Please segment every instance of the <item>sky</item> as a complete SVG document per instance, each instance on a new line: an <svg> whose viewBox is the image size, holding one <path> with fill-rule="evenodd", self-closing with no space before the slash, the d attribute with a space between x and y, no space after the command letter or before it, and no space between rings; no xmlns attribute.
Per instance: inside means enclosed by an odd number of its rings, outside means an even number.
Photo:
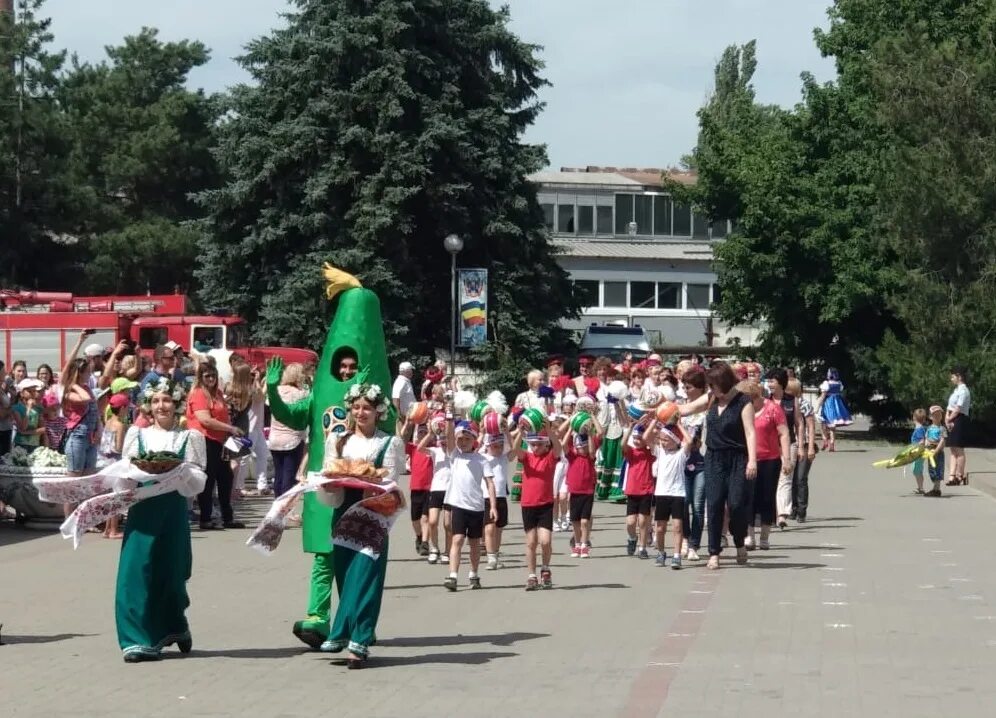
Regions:
<svg viewBox="0 0 996 718"><path fill-rule="evenodd" d="M827 26L827 0L490 0L493 6L509 5L512 29L526 42L541 45L546 79L553 84L539 94L547 108L526 135L526 141L546 144L551 167L595 165L625 167L672 167L695 146L697 131L696 112L711 92L715 65L726 46L758 40L758 65L755 84L759 101L791 106L800 100L800 72L809 71L821 82L834 79L833 61L821 58L813 40L813 28ZM198 39L212 49L212 61L191 76L191 85L216 92L248 78L234 60L245 44L282 23L280 15L289 5L283 0L48 0L43 11L51 17L56 46L76 53L84 60L102 60L105 48L146 26L157 27L163 40Z"/></svg>

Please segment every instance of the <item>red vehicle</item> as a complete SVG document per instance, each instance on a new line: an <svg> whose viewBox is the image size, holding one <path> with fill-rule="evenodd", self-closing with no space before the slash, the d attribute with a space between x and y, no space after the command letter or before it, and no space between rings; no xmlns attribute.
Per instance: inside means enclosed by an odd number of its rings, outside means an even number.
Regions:
<svg viewBox="0 0 996 718"><path fill-rule="evenodd" d="M216 350L243 355L252 365L263 366L272 356L279 356L286 362L317 362L317 354L310 350L285 347L257 347L250 344L247 323L239 317L220 314L187 315L187 296L174 295L77 297L67 293L0 290L0 356L9 368L13 360L25 360L30 370L45 362L58 372L68 351L72 349L81 330L92 329L95 333L86 343L94 342L110 348L122 340L130 340L139 354L150 357L156 346L172 340L188 352L194 350L204 354Z"/></svg>

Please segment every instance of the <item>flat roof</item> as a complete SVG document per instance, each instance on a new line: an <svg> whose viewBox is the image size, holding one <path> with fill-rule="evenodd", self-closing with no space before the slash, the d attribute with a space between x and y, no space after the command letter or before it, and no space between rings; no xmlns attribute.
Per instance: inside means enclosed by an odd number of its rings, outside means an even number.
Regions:
<svg viewBox="0 0 996 718"><path fill-rule="evenodd" d="M614 240L585 240L568 239L554 236L552 240L554 245L561 250L563 256L595 258L644 259L680 259L706 261L713 261L713 250L708 242L689 242Z"/></svg>

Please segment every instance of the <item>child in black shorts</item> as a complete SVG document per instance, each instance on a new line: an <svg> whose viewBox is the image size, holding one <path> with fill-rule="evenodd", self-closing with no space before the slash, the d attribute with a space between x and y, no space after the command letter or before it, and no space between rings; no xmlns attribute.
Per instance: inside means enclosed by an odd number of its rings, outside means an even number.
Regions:
<svg viewBox="0 0 996 718"><path fill-rule="evenodd" d="M691 439L680 432L677 427L661 427L659 431L660 438L657 446L655 499L656 503L655 513L656 543L658 551L655 562L655 566L662 567L667 565L665 546L668 520L672 520L672 533L674 544L674 551L671 562L671 568L677 570L681 568L681 552L685 515L685 469L690 451Z"/></svg>
<svg viewBox="0 0 996 718"><path fill-rule="evenodd" d="M552 588L552 573L549 566L552 555L552 539L554 496L554 473L562 452L559 438L555 431L550 430L549 422L544 420L544 431L526 433L525 440L529 447L528 452L517 448L517 457L522 465L522 482L521 505L523 525L526 536L526 557L528 572L526 591L533 591L540 587ZM521 427L513 437L513 446L521 447L521 436L526 427ZM536 559L537 547L541 549L542 557L540 576L536 575Z"/></svg>
<svg viewBox="0 0 996 718"><path fill-rule="evenodd" d="M480 544L484 531L486 502L483 487L490 502L489 514L492 521L497 518L494 482L490 466L483 456L475 449L478 433L477 425L471 421L461 421L454 426L453 420L448 422L446 444L451 466L451 478L445 501L451 508L452 539L449 548L449 574L443 585L450 591L456 591L462 550L466 538L469 544L470 561L469 584L472 589L479 589L481 585L478 569L480 556Z"/></svg>

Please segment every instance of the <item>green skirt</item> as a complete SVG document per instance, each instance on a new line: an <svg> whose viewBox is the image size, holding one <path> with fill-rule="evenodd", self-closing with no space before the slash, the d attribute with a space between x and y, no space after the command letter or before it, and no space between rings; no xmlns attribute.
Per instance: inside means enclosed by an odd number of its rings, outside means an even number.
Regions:
<svg viewBox="0 0 996 718"><path fill-rule="evenodd" d="M192 571L192 557L187 500L178 493L173 492L144 500L129 509L118 568L115 601L115 618L119 645L125 654L135 653L156 656L169 644L190 640L189 628L185 615L189 602L186 585Z"/></svg>

